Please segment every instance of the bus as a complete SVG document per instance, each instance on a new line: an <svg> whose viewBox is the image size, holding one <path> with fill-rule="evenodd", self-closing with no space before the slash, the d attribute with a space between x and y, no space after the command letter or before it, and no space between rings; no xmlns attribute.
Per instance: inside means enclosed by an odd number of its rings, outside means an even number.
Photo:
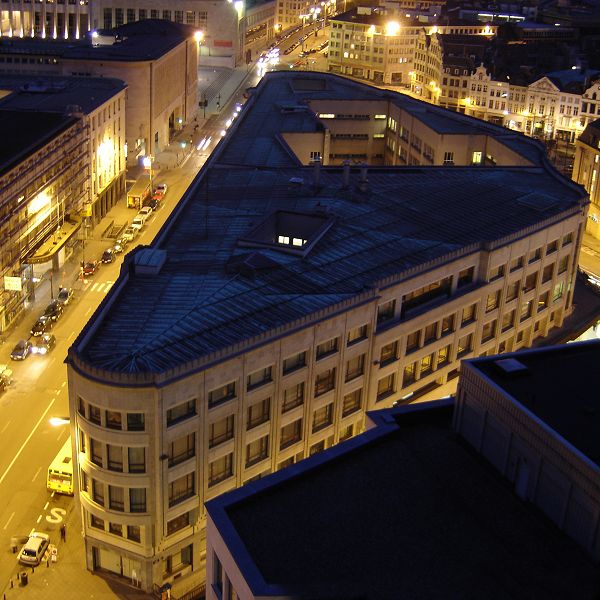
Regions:
<svg viewBox="0 0 600 600"><path fill-rule="evenodd" d="M73 466L71 440L70 435L61 449L48 468L47 483L47 488L49 491L67 495L74 495L73 480Z"/></svg>
<svg viewBox="0 0 600 600"><path fill-rule="evenodd" d="M143 201L152 193L150 177L148 173L142 173L127 193L127 208L142 208Z"/></svg>

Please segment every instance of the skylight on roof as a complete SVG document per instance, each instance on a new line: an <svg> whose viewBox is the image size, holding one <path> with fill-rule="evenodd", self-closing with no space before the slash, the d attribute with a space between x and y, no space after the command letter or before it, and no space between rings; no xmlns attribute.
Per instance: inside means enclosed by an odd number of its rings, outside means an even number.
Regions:
<svg viewBox="0 0 600 600"><path fill-rule="evenodd" d="M261 223L245 236L238 240L238 245L244 247L264 247L305 256L314 245L333 224L333 219L327 215L286 211L276 211L270 215Z"/></svg>

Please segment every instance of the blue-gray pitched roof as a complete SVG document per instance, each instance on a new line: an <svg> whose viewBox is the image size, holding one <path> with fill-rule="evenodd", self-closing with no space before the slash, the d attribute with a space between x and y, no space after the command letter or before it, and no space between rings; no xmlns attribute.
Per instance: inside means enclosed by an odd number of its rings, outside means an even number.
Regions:
<svg viewBox="0 0 600 600"><path fill-rule="evenodd" d="M431 260L447 260L450 253L471 252L483 243L500 239L578 206L585 194L581 188L556 175L544 161L538 145L522 136L394 94L324 74L274 73L264 79L233 127L152 244L166 253L165 263L156 275L139 275L127 261L123 269L126 280L117 284L70 351L80 364L111 372L157 374L174 371L272 331L324 310L363 296L388 277L399 277ZM389 99L409 110L413 108L447 120L446 131L481 133L496 133L509 139L537 164L528 168L410 167L369 168L367 192L357 190L358 173L352 173L350 187L342 188L342 167L321 168L319 188L312 186L313 168L300 166L296 158L284 150L279 133L291 130L309 131L318 124L310 110L286 114L274 107L284 99L300 103L310 98ZM323 213L335 222L304 259L268 249L240 248L236 243L275 210ZM251 276L231 269L233 257L258 251L267 259ZM326 83L320 90L307 91L300 81L303 77ZM248 141L258 134L265 153L248 152Z"/></svg>

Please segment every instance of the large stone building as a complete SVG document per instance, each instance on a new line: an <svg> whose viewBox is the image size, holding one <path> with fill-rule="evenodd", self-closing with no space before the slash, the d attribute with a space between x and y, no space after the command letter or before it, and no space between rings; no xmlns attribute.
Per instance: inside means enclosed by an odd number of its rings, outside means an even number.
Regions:
<svg viewBox="0 0 600 600"><path fill-rule="evenodd" d="M525 504L452 430L452 402L446 400L369 413L373 426L363 434L302 463L220 497L207 503L207 600L226 598L249 600L316 598L322 599L477 598L568 598L576 590L577 599L593 600L597 592L597 567L548 521ZM565 502L568 486L564 480L560 499ZM510 406L510 415L520 412L518 407ZM533 422L537 434L541 425ZM556 443L546 435L544 441ZM567 410L568 403L558 402Z"/></svg>
<svg viewBox="0 0 600 600"><path fill-rule="evenodd" d="M0 90L9 93L0 99L0 108L7 108L32 111L43 111L63 113L67 111L79 114L83 120L89 141L86 145L88 154L86 171L89 177L89 196L81 207L82 215L92 218L88 225L96 224L115 204L125 190L126 106L126 86L122 81L105 77L71 77L15 75L0 74Z"/></svg>
<svg viewBox="0 0 600 600"><path fill-rule="evenodd" d="M0 74L7 73L88 77L107 77L120 79L127 84L125 133L127 164L134 164L143 156L153 156L168 144L173 133L194 117L198 108L197 88L198 42L194 36L195 30L189 26L158 20L145 20L117 28L100 36L91 36L79 41L28 39L16 39L0 41Z"/></svg>
<svg viewBox="0 0 600 600"><path fill-rule="evenodd" d="M3 217L0 226L1 274L3 278L3 289L0 299L0 331L5 331L21 314L27 301L33 299L35 292L34 281L52 272L57 273L84 235L87 217L100 217L114 204L124 188L125 160L124 156L125 88L123 82L107 78L37 78L0 75L0 129L3 141L0 165L1 208Z"/></svg>
<svg viewBox="0 0 600 600"><path fill-rule="evenodd" d="M69 351L68 368L72 435L88 568L105 568L130 579L134 571L144 590L168 582L184 586L201 575L204 562L205 501L354 436L364 428L366 412L454 388L461 358L525 348L561 324L570 310L587 200L584 189L559 176L547 162L542 146L522 135L400 95L327 74L276 72L265 77L151 246L129 253L115 285Z"/></svg>

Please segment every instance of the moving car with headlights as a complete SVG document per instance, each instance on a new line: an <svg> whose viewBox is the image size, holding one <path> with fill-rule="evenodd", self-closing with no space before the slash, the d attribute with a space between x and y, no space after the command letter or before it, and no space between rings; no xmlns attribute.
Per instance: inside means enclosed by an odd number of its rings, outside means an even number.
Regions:
<svg viewBox="0 0 600 600"><path fill-rule="evenodd" d="M13 349L10 356L12 360L25 360L31 352L32 343L27 340L19 340Z"/></svg>
<svg viewBox="0 0 600 600"><path fill-rule="evenodd" d="M19 553L18 557L18 561L23 564L30 565L39 565L49 545L50 541L49 535L45 533L34 531L30 535L28 540Z"/></svg>
<svg viewBox="0 0 600 600"><path fill-rule="evenodd" d="M57 296L56 300L61 304L65 306L69 304L73 296L73 291L71 288L67 288L61 287Z"/></svg>
<svg viewBox="0 0 600 600"><path fill-rule="evenodd" d="M31 350L31 354L37 354L44 355L48 353L53 349L56 344L56 339L54 335L46 333L40 337L32 347Z"/></svg>

